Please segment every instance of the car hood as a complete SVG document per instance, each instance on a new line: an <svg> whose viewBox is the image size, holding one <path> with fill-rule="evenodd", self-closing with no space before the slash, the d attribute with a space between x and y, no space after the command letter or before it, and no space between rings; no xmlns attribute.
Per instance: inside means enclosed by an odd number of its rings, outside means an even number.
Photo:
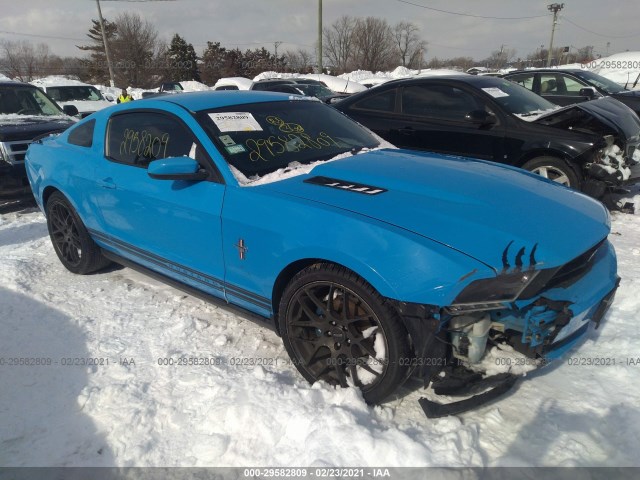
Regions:
<svg viewBox="0 0 640 480"><path fill-rule="evenodd" d="M30 140L39 135L51 132L61 132L71 125L75 123L70 117L62 115L58 116L38 116L16 115L0 115L0 141L9 141Z"/></svg>
<svg viewBox="0 0 640 480"><path fill-rule="evenodd" d="M78 110L79 113L94 112L113 105L111 102L100 100L93 101L89 100L82 101L74 101L58 102L59 106L71 105L75 106Z"/></svg>
<svg viewBox="0 0 640 480"><path fill-rule="evenodd" d="M528 266L533 251L534 264L539 268L559 266L576 257L603 239L609 232L608 213L600 203L582 194L515 168L457 157L418 153L401 150L378 150L319 165L309 173L258 187L351 211L417 234L469 255L498 271L515 264L515 257L522 248L524 265Z"/></svg>
<svg viewBox="0 0 640 480"><path fill-rule="evenodd" d="M636 142L640 137L640 120L636 114L627 106L621 102L611 97L603 97L598 99L572 105L561 109L555 110L536 119L533 123L551 126L556 126L556 122L571 129L570 117L574 113L576 120L583 116L583 112L585 112L601 123L612 129L626 142ZM592 133L600 133L595 126Z"/></svg>

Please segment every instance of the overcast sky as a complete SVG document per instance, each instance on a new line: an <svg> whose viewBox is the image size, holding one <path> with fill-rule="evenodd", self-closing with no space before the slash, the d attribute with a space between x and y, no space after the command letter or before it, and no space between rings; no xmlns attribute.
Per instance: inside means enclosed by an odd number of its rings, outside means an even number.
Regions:
<svg viewBox="0 0 640 480"><path fill-rule="evenodd" d="M373 16L386 19L390 24L405 20L415 23L428 43L427 59L466 56L481 59L503 46L517 50L517 57L523 57L544 45L548 46L552 21L547 5L553 2L536 0L406 0L323 0L323 22L327 27L342 15ZM283 42L278 53L301 48L313 51L317 36L318 0L188 0L150 1L100 0L104 17L111 20L121 11L136 12L155 25L161 37L168 42L176 32L193 44L199 55L208 41L219 41L223 46L242 49L264 47L273 52L275 42ZM86 44L86 34L97 14L96 0L0 0L0 39L46 42L53 54L77 56L83 54L74 45ZM629 50L640 51L640 2L636 0L566 0L553 45L580 47L593 44L594 52L603 55ZM422 8L417 5L475 16L463 16ZM509 20L477 17L509 17Z"/></svg>

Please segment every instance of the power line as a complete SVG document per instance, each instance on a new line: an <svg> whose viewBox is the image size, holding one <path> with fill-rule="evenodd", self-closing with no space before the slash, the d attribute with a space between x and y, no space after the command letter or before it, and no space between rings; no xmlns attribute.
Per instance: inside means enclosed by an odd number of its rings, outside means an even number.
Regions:
<svg viewBox="0 0 640 480"><path fill-rule="evenodd" d="M0 30L0 34L16 35L23 36L42 38L49 39L69 40L76 41L85 41L86 39L75 38L69 37L54 36L23 33L10 31Z"/></svg>
<svg viewBox="0 0 640 480"><path fill-rule="evenodd" d="M422 8L443 13L454 15L476 18L488 19L503 20L515 20L532 19L546 17L550 15L548 14L538 15L534 16L512 17L502 17L488 16L469 14L439 9L423 5L410 2L406 0L396 0L399 2Z"/></svg>
<svg viewBox="0 0 640 480"><path fill-rule="evenodd" d="M593 34L597 36L608 38L631 38L640 36L640 33L633 34L629 35L609 35L601 34L592 30L586 28L579 25L571 20L562 14L561 18L565 20L569 23L580 29Z"/></svg>

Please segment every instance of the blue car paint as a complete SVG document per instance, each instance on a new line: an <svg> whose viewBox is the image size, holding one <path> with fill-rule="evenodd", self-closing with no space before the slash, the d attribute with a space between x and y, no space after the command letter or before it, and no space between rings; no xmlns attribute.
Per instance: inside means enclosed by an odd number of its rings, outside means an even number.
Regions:
<svg viewBox="0 0 640 480"><path fill-rule="evenodd" d="M283 95L267 93L223 92L187 94L135 102L103 110L91 116L96 120L93 146L86 148L67 144L69 131L31 146L27 155L27 170L37 202L44 211L43 193L50 187L59 190L69 199L99 246L182 282L267 317L274 314L274 287L279 274L295 262L319 259L344 265L366 279L380 294L394 300L446 307L473 280L495 277L504 265L503 256L510 241L529 252L537 244L535 268L549 268L566 263L603 239L609 231L607 211L601 205L586 196L515 169L473 160L389 150L372 152L320 165L308 174L256 187L240 187L224 159L195 119L191 112L245 103L282 101ZM209 153L224 183L151 180L145 169L121 165L104 158L104 134L111 114L140 109L166 111L180 118ZM596 292L585 300L593 309L616 282L615 256L610 248L605 278L600 270L589 272L580 282L552 294L564 298L581 299L583 289ZM387 192L373 197L304 182L313 176L323 176L385 188Z"/></svg>

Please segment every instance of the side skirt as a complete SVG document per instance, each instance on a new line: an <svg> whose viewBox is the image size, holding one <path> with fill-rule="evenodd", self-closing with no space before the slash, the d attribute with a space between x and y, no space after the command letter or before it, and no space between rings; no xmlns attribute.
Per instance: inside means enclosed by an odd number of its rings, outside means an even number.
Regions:
<svg viewBox="0 0 640 480"><path fill-rule="evenodd" d="M150 269L110 251L101 249L104 256L113 262L132 269L161 282L169 285L186 293L209 303L223 307L231 312L239 314L263 327L267 327L277 333L274 319L261 316L255 313L243 308L229 303L220 298L214 296L178 281L168 276Z"/></svg>

